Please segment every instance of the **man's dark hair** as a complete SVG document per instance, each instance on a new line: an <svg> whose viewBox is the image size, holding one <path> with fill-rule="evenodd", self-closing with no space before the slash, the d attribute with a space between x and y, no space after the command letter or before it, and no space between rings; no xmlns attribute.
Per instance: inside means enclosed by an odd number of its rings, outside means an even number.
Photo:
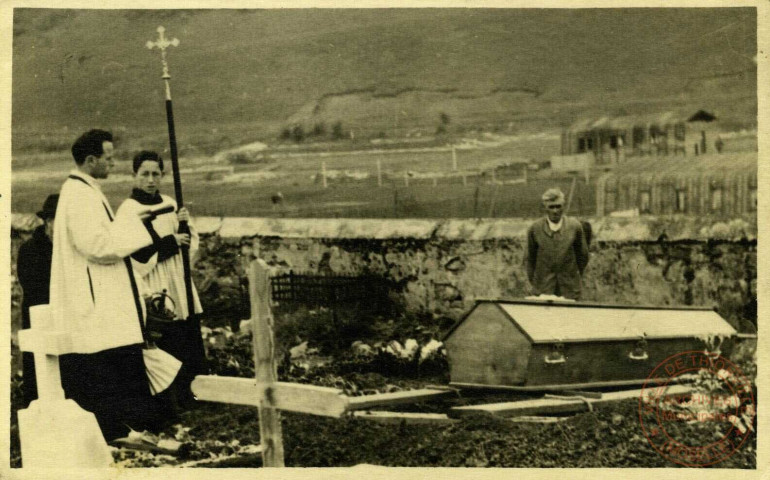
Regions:
<svg viewBox="0 0 770 480"><path fill-rule="evenodd" d="M91 155L99 157L104 153L103 146L103 142L113 142L113 137L111 133L103 130L96 129L92 129L80 136L74 143L71 150L73 158L78 166L82 165L87 157Z"/></svg>
<svg viewBox="0 0 770 480"><path fill-rule="evenodd" d="M137 173L141 165L145 161L153 161L157 162L159 167L162 173L164 170L164 166L162 158L159 154L153 151L147 151L145 150L140 152L134 157L133 162L133 172Z"/></svg>

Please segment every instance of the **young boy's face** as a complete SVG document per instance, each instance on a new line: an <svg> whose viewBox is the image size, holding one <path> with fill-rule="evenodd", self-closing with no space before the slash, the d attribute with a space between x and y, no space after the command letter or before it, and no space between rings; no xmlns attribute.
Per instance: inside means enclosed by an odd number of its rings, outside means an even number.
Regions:
<svg viewBox="0 0 770 480"><path fill-rule="evenodd" d="M163 174L158 162L151 160L145 160L140 166L135 175L135 186L140 189L153 196L159 189L159 187Z"/></svg>

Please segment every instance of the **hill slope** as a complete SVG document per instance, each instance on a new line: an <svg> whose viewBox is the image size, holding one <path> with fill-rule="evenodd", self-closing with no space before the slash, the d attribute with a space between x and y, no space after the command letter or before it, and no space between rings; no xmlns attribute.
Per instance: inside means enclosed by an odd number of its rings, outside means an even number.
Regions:
<svg viewBox="0 0 770 480"><path fill-rule="evenodd" d="M262 123L276 129L291 122L349 121L377 129L436 124L436 113L446 111L455 123L472 123L486 119L555 126L590 112L629 113L698 106L716 110L720 118L742 125L756 123L756 12L750 8L722 9L529 10L453 9L323 10L181 10L173 11L16 9L14 17L13 129L47 126L78 128L97 125L160 129L164 122L159 53L146 50L145 41L156 38L155 28L161 24L182 43L169 53L177 123L193 124Z"/></svg>

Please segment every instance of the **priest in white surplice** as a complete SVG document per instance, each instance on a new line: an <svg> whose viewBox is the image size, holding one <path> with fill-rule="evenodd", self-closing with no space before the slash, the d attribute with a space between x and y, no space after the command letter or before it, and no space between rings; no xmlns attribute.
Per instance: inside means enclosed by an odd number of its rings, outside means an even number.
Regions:
<svg viewBox="0 0 770 480"><path fill-rule="evenodd" d="M76 165L62 186L56 216L57 224L54 232L50 292L50 302L55 330L66 330L76 336L75 353L61 356L62 384L66 395L74 400L83 408L94 413L107 441L126 436L131 428L135 430L157 430L164 421L166 415L161 404L150 393L142 356L144 305L127 256L153 242L145 223L150 217L149 209L116 218L96 179L106 179L113 164L113 139L111 133L101 130L90 130L73 143L72 154Z"/></svg>

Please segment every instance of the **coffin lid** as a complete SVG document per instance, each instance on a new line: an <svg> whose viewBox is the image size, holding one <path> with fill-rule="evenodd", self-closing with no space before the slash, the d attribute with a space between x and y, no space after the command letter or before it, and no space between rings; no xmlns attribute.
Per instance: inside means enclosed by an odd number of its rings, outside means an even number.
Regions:
<svg viewBox="0 0 770 480"><path fill-rule="evenodd" d="M526 336L534 343L572 342L606 340L616 340L678 338L701 338L705 340L715 337L727 337L737 334L736 330L713 309L699 307L637 306L568 302L528 301L493 301Z"/></svg>

